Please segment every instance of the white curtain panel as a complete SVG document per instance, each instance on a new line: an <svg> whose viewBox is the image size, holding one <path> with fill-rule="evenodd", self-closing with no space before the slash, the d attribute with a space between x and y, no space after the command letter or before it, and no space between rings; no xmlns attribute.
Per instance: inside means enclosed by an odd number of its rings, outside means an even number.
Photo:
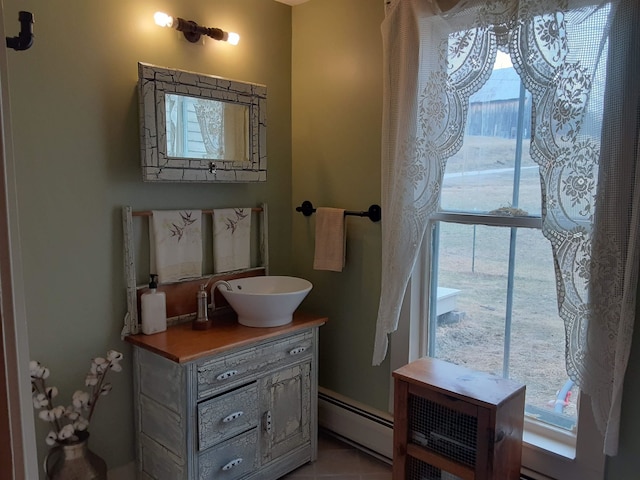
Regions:
<svg viewBox="0 0 640 480"><path fill-rule="evenodd" d="M628 359L635 312L639 257L638 248L640 193L636 167L638 159L639 71L638 62L638 4L637 0L463 0L446 12L439 11L437 2L429 0L391 0L382 27L384 54L384 90L382 146L382 246L382 286L372 364L378 365L385 359L389 334L396 329L402 300L422 242L430 242L430 235L425 235L431 217L439 208L440 188L447 160L462 147L469 97L481 88L491 74L498 50L509 54L514 67L533 99L531 156L540 167L543 233L552 245L556 273L559 313L565 323L567 375L591 396L596 420L605 436L605 454L616 454L622 385Z"/></svg>

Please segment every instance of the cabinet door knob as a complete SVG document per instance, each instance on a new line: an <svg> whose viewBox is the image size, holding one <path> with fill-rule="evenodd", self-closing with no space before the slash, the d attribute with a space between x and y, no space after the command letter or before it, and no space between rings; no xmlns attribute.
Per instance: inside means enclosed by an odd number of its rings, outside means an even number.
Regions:
<svg viewBox="0 0 640 480"><path fill-rule="evenodd" d="M221 468L223 471L227 471L237 466L243 462L243 460L242 458L238 458L231 461L225 465Z"/></svg>
<svg viewBox="0 0 640 480"><path fill-rule="evenodd" d="M239 412L235 412L222 419L223 423L227 423L236 419L243 415L243 411L237 411Z"/></svg>
<svg viewBox="0 0 640 480"><path fill-rule="evenodd" d="M306 347L304 346L299 346L289 351L289 354L292 355L296 355L304 352L305 350L306 352Z"/></svg>
<svg viewBox="0 0 640 480"><path fill-rule="evenodd" d="M230 370L228 371L220 374L216 377L218 381L219 380L224 380L228 378L232 377L238 374L238 371L236 370Z"/></svg>

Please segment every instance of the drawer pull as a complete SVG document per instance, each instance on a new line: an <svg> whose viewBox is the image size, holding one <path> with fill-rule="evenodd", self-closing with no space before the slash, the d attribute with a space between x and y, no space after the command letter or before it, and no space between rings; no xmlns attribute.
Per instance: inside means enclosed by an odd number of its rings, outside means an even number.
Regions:
<svg viewBox="0 0 640 480"><path fill-rule="evenodd" d="M305 346L299 346L301 347L297 347L289 351L290 356L291 355L296 355L305 352L307 347Z"/></svg>
<svg viewBox="0 0 640 480"><path fill-rule="evenodd" d="M267 411L264 415L263 420L263 425L264 429L267 433L271 433L272 427L272 420L271 411Z"/></svg>
<svg viewBox="0 0 640 480"><path fill-rule="evenodd" d="M231 461L225 465L221 468L223 471L227 471L239 465L243 462L243 459L242 458L238 458Z"/></svg>
<svg viewBox="0 0 640 480"><path fill-rule="evenodd" d="M223 423L227 423L237 419L238 418L243 415L243 411L237 411L239 412L235 412L222 419Z"/></svg>
<svg viewBox="0 0 640 480"><path fill-rule="evenodd" d="M234 376L238 374L238 371L236 370L230 370L220 374L215 378L218 380L224 380Z"/></svg>

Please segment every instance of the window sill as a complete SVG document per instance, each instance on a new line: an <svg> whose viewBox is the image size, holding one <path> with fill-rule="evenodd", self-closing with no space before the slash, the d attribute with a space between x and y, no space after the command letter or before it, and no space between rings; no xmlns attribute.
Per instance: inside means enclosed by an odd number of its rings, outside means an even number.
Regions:
<svg viewBox="0 0 640 480"><path fill-rule="evenodd" d="M530 448L544 451L545 453L549 453L568 459L572 460L576 458L576 451L575 446L565 442L547 437L540 434L525 430L523 433L523 448Z"/></svg>
<svg viewBox="0 0 640 480"><path fill-rule="evenodd" d="M536 449L545 453L549 453L573 461L576 457L576 440L575 429L569 430L551 425L525 413L523 437L523 443L526 448Z"/></svg>

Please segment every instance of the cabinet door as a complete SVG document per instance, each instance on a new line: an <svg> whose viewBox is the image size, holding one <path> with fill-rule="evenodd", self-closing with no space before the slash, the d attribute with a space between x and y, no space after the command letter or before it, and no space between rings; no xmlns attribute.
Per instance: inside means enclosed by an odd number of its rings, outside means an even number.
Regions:
<svg viewBox="0 0 640 480"><path fill-rule="evenodd" d="M260 388L262 419L261 451L262 465L296 449L295 448L310 443L311 397L311 363L307 362L289 367L270 374L261 380Z"/></svg>

